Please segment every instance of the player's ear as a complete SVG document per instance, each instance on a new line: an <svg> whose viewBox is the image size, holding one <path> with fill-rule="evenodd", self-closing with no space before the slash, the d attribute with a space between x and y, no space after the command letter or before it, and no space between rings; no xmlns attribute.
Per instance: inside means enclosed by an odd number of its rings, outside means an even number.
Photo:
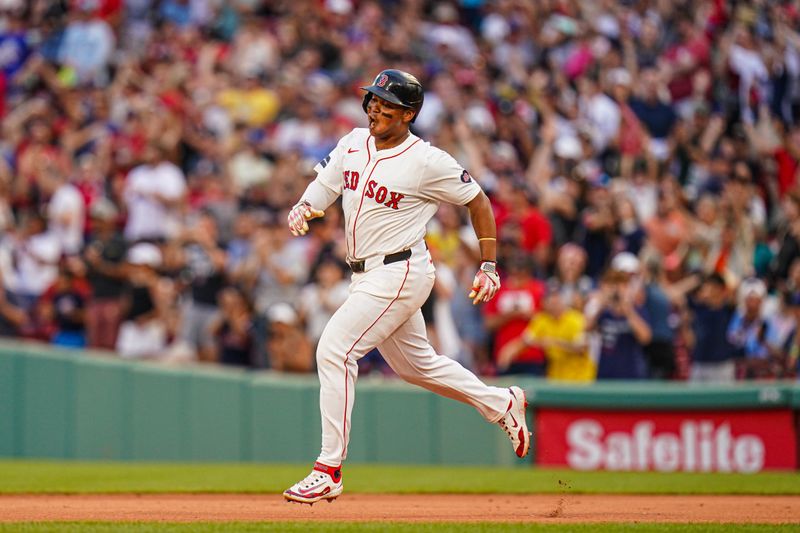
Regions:
<svg viewBox="0 0 800 533"><path fill-rule="evenodd" d="M411 109L405 109L403 115L403 122L405 123L409 123L414 119L416 112L415 110Z"/></svg>

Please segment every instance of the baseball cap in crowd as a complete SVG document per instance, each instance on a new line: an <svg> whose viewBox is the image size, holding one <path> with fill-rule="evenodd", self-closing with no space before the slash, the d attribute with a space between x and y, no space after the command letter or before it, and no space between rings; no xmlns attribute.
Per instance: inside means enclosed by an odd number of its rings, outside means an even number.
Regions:
<svg viewBox="0 0 800 533"><path fill-rule="evenodd" d="M6 12L10 11L19 10L23 8L23 0L0 0L0 11L6 11Z"/></svg>
<svg viewBox="0 0 800 533"><path fill-rule="evenodd" d="M491 153L498 161L512 165L517 162L517 154L512 144L506 141L499 141L492 144L491 149Z"/></svg>
<svg viewBox="0 0 800 533"><path fill-rule="evenodd" d="M755 297L762 298L766 295L767 289L765 283L761 280L757 278L749 278L742 281L739 290L740 298L744 299L752 296Z"/></svg>
<svg viewBox="0 0 800 533"><path fill-rule="evenodd" d="M270 307L267 312L267 317L271 323L281 323L289 325L293 325L297 323L298 319L298 315L291 305L284 303L277 303Z"/></svg>
<svg viewBox="0 0 800 533"><path fill-rule="evenodd" d="M100 0L76 0L73 4L74 7L81 11L89 12L93 12L100 8Z"/></svg>
<svg viewBox="0 0 800 533"><path fill-rule="evenodd" d="M571 135L565 135L559 137L554 144L554 151L556 156L565 159L569 159L576 160L581 158L582 154L582 148L579 140L575 137Z"/></svg>
<svg viewBox="0 0 800 533"><path fill-rule="evenodd" d="M464 112L464 119L471 129L487 134L494 134L495 124L494 118L488 110L483 106L473 105L466 108Z"/></svg>
<svg viewBox="0 0 800 533"><path fill-rule="evenodd" d="M578 34L580 30L577 21L565 15L559 15L553 15L548 22L548 26L552 26L556 30L561 33L568 36L573 36Z"/></svg>
<svg viewBox="0 0 800 533"><path fill-rule="evenodd" d="M611 269L615 271L630 274L635 274L639 272L640 266L640 261L635 255L629 252L622 252L613 257L611 264Z"/></svg>
<svg viewBox="0 0 800 533"><path fill-rule="evenodd" d="M160 250L156 245L149 243L139 243L129 248L127 255L127 262L134 265L143 265L155 268L161 265L162 259L162 255Z"/></svg>
<svg viewBox="0 0 800 533"><path fill-rule="evenodd" d="M556 279L549 279L545 285L545 296L548 296L560 293L562 288L561 283Z"/></svg>
<svg viewBox="0 0 800 533"><path fill-rule="evenodd" d="M90 217L101 220L115 220L120 213L112 201L106 198L101 198L92 202L90 209Z"/></svg>
<svg viewBox="0 0 800 533"><path fill-rule="evenodd" d="M352 12L353 8L353 3L349 0L325 0L325 6L326 10L332 13L339 15L346 15Z"/></svg>
<svg viewBox="0 0 800 533"><path fill-rule="evenodd" d="M458 22L459 15L456 7L448 3L440 2L434 7L433 14L434 18L439 22L444 23L454 23Z"/></svg>
<svg viewBox="0 0 800 533"><path fill-rule="evenodd" d="M610 84L615 85L620 85L628 87L632 84L632 78L630 74L627 69L623 68L614 68L609 71L607 75L607 79Z"/></svg>

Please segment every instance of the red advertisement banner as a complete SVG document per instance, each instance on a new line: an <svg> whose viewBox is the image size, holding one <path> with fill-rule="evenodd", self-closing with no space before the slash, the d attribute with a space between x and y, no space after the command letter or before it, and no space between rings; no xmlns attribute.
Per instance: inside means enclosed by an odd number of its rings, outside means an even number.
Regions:
<svg viewBox="0 0 800 533"><path fill-rule="evenodd" d="M797 445L792 410L724 411L631 412L560 409L543 408L536 411L536 461L538 465L567 466L579 470L726 472L754 473L766 469L797 469Z"/></svg>

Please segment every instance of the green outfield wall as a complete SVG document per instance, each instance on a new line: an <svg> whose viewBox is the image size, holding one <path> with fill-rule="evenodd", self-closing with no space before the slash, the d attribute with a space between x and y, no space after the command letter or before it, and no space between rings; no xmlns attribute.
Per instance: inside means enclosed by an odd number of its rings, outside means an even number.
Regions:
<svg viewBox="0 0 800 533"><path fill-rule="evenodd" d="M167 367L155 364L124 361L96 353L52 349L43 345L0 342L0 457L23 457L107 460L309 462L318 455L320 444L319 386L315 376L299 376L211 367ZM348 460L364 462L479 464L518 464L503 433L497 428L485 423L473 409L392 380L360 379Z"/></svg>
<svg viewBox="0 0 800 533"><path fill-rule="evenodd" d="M38 344L14 343L0 341L0 457L23 457L104 460L310 462L318 453L321 440L317 377L242 371L209 366L177 367L126 361L93 352L57 350ZM516 459L503 432L487 423L471 408L397 381L366 377L358 381L348 461L360 462L529 465ZM683 384L639 383L604 383L587 386L560 386L529 379L520 383L528 392L533 417L547 409L646 410L746 410L755 413L779 409L800 410L800 387L794 383L700 387Z"/></svg>

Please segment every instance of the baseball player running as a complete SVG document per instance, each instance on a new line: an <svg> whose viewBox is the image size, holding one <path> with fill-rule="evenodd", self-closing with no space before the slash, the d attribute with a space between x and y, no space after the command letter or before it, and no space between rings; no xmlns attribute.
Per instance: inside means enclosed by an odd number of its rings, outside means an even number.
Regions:
<svg viewBox="0 0 800 533"><path fill-rule="evenodd" d="M424 241L426 225L442 201L466 206L479 241L482 260L469 295L474 304L490 301L501 285L496 269L496 226L489 199L469 174L449 155L412 134L409 129L423 105L423 88L414 76L398 70L384 70L365 89L363 107L369 118L368 128L356 128L341 139L331 153L315 167L317 176L288 215L289 230L296 236L308 232L307 220L323 216L325 210L341 195L346 229L347 260L353 273L348 298L329 321L321 337L316 354L320 386L320 405L322 424L322 450L310 474L284 492L286 500L312 504L323 499L331 501L343 493L342 463L346 459L358 368L356 362L375 346L400 378L444 396L472 405L487 421L499 424L507 433L518 457L527 455L531 438L525 420L526 398L520 387L501 388L488 386L451 358L437 354L428 342L421 309L434 284L434 266Z"/></svg>

